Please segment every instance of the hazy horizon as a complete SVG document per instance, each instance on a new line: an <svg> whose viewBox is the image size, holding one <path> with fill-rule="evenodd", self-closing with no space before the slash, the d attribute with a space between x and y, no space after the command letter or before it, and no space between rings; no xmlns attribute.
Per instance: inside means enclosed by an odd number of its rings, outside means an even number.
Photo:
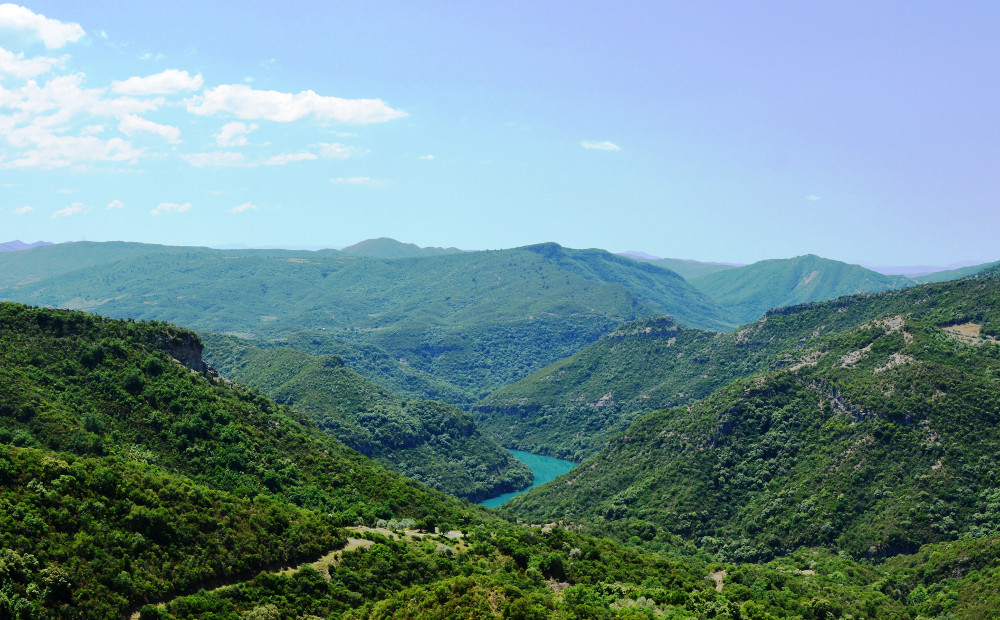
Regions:
<svg viewBox="0 0 1000 620"><path fill-rule="evenodd" d="M990 78L1000 46L992 27L1000 7L985 1L941 8L900 2L815 5L779 1L764 6L629 2L603 7L564 2L477 4L375 2L359 5L178 2L166 5L41 2L0 5L0 236L12 239L126 239L173 245L245 244L343 247L365 238L387 236L429 246L475 248L512 247L553 240L569 247L597 247L706 261L741 263L813 253L838 260L883 265L944 265L995 260L1000 123L992 108L1000 86Z"/></svg>

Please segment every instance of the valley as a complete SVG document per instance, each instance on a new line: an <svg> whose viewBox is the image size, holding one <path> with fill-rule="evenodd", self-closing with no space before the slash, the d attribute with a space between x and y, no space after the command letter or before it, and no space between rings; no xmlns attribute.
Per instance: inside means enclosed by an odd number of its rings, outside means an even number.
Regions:
<svg viewBox="0 0 1000 620"><path fill-rule="evenodd" d="M721 269L686 280L668 269L597 250L574 250L551 244L485 253L410 246L381 238L340 251L235 250L93 243L42 246L0 254L0 431L3 525L0 529L0 611L12 617L65 617L86 606L92 617L185 618L290 617L748 617L978 617L995 605L1000 538L994 458L1000 398L1000 274L989 264L958 279L924 284L810 256Z"/></svg>

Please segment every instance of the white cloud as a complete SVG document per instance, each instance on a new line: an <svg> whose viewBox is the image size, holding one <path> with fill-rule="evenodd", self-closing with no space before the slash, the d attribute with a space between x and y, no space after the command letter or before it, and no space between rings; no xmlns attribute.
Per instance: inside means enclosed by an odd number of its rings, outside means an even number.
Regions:
<svg viewBox="0 0 1000 620"><path fill-rule="evenodd" d="M57 135L45 132L31 131L8 134L7 139L11 144L24 148L15 159L4 161L0 168L56 168L101 161L125 161L137 159L143 154L143 150L134 148L129 142L116 137L106 141L90 136L81 137Z"/></svg>
<svg viewBox="0 0 1000 620"><path fill-rule="evenodd" d="M82 128L79 133L82 135L95 135L104 132L105 128L103 125L89 125Z"/></svg>
<svg viewBox="0 0 1000 620"><path fill-rule="evenodd" d="M235 166L246 165L243 153L224 151L218 151L216 152L210 152L186 154L180 156L194 167L200 168L218 166Z"/></svg>
<svg viewBox="0 0 1000 620"><path fill-rule="evenodd" d="M33 31L38 38L50 49L59 48L70 42L75 42L84 36L85 30L77 23L66 23L37 14L25 7L9 3L0 4L0 28L7 28Z"/></svg>
<svg viewBox="0 0 1000 620"><path fill-rule="evenodd" d="M123 81L113 81L112 86L112 91L119 94L132 95L173 94L184 91L196 90L202 87L204 81L200 73L192 77L188 72L174 69L170 69L145 77L131 77Z"/></svg>
<svg viewBox="0 0 1000 620"><path fill-rule="evenodd" d="M587 149L591 149L609 151L617 151L621 148L616 144L609 141L588 141L586 140L581 142L581 146Z"/></svg>
<svg viewBox="0 0 1000 620"><path fill-rule="evenodd" d="M26 214L34 210L34 207L26 205L15 209L11 212L18 215Z"/></svg>
<svg viewBox="0 0 1000 620"><path fill-rule="evenodd" d="M105 209L106 210L120 209L124 207L124 204L119 200L115 199L109 203Z"/></svg>
<svg viewBox="0 0 1000 620"><path fill-rule="evenodd" d="M406 116L405 112L390 108L381 99L347 99L319 95L310 90L297 93L286 93L275 91L256 90L241 84L219 85L185 101L189 112L201 115L229 113L243 119L255 119L288 122L312 115L318 119L360 124L383 122Z"/></svg>
<svg viewBox="0 0 1000 620"><path fill-rule="evenodd" d="M25 59L23 53L16 54L0 47L0 73L7 74L20 79L28 79L47 72L55 66L63 64L68 57L64 56L59 58L39 57Z"/></svg>
<svg viewBox="0 0 1000 620"><path fill-rule="evenodd" d="M807 198L806 199L810 201L818 201L822 198L816 195L809 195L805 197Z"/></svg>
<svg viewBox="0 0 1000 620"><path fill-rule="evenodd" d="M171 143L179 143L180 130L176 127L156 123L132 114L129 114L122 118L119 124L119 131L130 137L137 132L146 132L155 134L162 137Z"/></svg>
<svg viewBox="0 0 1000 620"><path fill-rule="evenodd" d="M250 202L247 202L231 208L228 212L232 214L238 214L248 210L258 210L259 207Z"/></svg>
<svg viewBox="0 0 1000 620"><path fill-rule="evenodd" d="M84 204L79 202L74 202L71 206L55 211L50 217L53 219L70 217L85 212L86 208Z"/></svg>
<svg viewBox="0 0 1000 620"><path fill-rule="evenodd" d="M389 180L376 179L369 177L350 177L346 178L342 177L332 178L330 182L337 184L363 185L366 186L383 186L388 184Z"/></svg>
<svg viewBox="0 0 1000 620"><path fill-rule="evenodd" d="M34 80L30 80L20 88L9 90L0 89L0 106L14 109L13 121L18 124L28 123L37 127L62 127L78 114L88 114L92 116L105 116L120 117L126 114L138 114L156 109L164 103L164 98L138 99L128 97L104 98L105 89L86 89L81 87L86 75L81 73L55 77L40 87Z"/></svg>
<svg viewBox="0 0 1000 620"><path fill-rule="evenodd" d="M61 188L56 190L57 193L62 194L69 194L74 193L78 190L75 189L65 188Z"/></svg>
<svg viewBox="0 0 1000 620"><path fill-rule="evenodd" d="M332 158L344 159L357 156L363 156L368 153L368 150L336 143L319 143L318 146L323 157Z"/></svg>
<svg viewBox="0 0 1000 620"><path fill-rule="evenodd" d="M247 144L247 135L258 128L258 124L252 124L248 125L242 122L234 121L235 122L226 123L215 136L217 144L224 147L235 146L242 146Z"/></svg>
<svg viewBox="0 0 1000 620"><path fill-rule="evenodd" d="M281 154L273 156L266 161L266 165L270 166L275 165L283 165L289 163L306 160L313 160L318 159L318 155L307 152L301 152L299 153L293 153Z"/></svg>
<svg viewBox="0 0 1000 620"><path fill-rule="evenodd" d="M189 210L191 207L191 203L185 203L181 204L163 202L149 212L155 216L170 213L181 213Z"/></svg>
<svg viewBox="0 0 1000 620"><path fill-rule="evenodd" d="M434 155L430 154L426 155L422 155L417 158L419 160L433 160L435 159Z"/></svg>

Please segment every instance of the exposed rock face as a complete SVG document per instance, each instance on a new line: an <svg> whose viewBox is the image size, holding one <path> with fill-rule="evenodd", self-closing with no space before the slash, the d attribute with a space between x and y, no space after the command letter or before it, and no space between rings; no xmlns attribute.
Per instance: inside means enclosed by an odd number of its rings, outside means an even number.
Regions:
<svg viewBox="0 0 1000 620"><path fill-rule="evenodd" d="M164 343L163 350L176 360L193 371L198 372L214 372L212 368L202 359L203 345L197 337L193 334L184 334L179 337Z"/></svg>

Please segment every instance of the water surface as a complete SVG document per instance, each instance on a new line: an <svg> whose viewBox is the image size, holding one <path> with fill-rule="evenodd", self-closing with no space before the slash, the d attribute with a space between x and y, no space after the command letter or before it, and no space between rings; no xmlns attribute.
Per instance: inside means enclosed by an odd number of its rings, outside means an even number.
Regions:
<svg viewBox="0 0 1000 620"><path fill-rule="evenodd" d="M549 481L575 468L577 464L569 461L517 450L508 450L514 457L528 465L534 475L534 479L532 485L526 489L519 491L502 494L479 502L480 505L495 508L512 498Z"/></svg>

